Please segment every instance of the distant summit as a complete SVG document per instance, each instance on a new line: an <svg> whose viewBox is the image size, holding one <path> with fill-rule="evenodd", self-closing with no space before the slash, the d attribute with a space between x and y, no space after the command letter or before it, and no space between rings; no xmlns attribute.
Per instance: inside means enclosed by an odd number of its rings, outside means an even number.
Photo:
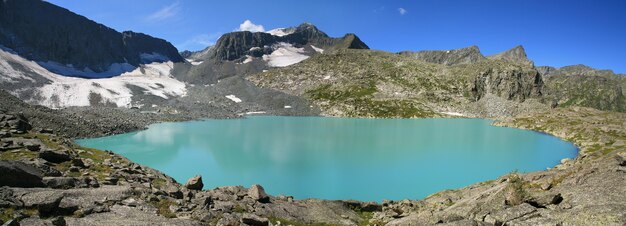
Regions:
<svg viewBox="0 0 626 226"><path fill-rule="evenodd" d="M481 53L477 46L472 46L464 48L449 50L425 50L413 52L409 51L403 51L398 54L420 60L426 62L446 65L451 66L451 65L466 64L474 63L479 61L486 60L486 59Z"/></svg>
<svg viewBox="0 0 626 226"><path fill-rule="evenodd" d="M237 75L253 74L278 67L286 67L303 61L314 55L328 53L343 49L369 49L369 47L354 34L347 34L339 38L330 37L311 23L303 23L296 27L279 28L264 32L237 31L224 34L217 40L216 44L198 52L185 51L181 53L191 65L197 66L179 69L178 78L189 83L200 83L215 82L221 78Z"/></svg>
<svg viewBox="0 0 626 226"><path fill-rule="evenodd" d="M521 64L532 66L534 65L533 61L529 60L526 53L524 48L521 44L517 46L504 52L489 56L488 55L488 59L496 60L500 60Z"/></svg>
<svg viewBox="0 0 626 226"><path fill-rule="evenodd" d="M290 45L295 48L304 48L302 52L306 55L322 52L323 50L342 49L348 48L355 49L369 49L369 47L364 43L354 34L348 34L341 38L332 38L312 24L308 23L304 23L296 27L275 29L267 32L256 32L242 31L227 33L220 37L213 48L207 52L205 60L210 59L224 61L231 61L248 57L260 57L271 54L280 47L275 46Z"/></svg>

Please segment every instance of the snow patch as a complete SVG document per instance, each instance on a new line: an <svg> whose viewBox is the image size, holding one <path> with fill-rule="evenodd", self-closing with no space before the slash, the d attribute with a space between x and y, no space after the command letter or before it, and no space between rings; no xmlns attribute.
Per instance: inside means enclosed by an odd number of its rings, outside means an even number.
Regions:
<svg viewBox="0 0 626 226"><path fill-rule="evenodd" d="M260 47L253 47L248 50L251 51L259 50L262 48Z"/></svg>
<svg viewBox="0 0 626 226"><path fill-rule="evenodd" d="M324 51L324 49L319 48L315 46L311 45L311 46L315 51L319 53L323 53Z"/></svg>
<svg viewBox="0 0 626 226"><path fill-rule="evenodd" d="M464 114L456 112L440 112L447 115L456 116L465 116Z"/></svg>
<svg viewBox="0 0 626 226"><path fill-rule="evenodd" d="M196 60L188 58L187 57L186 61L195 66L200 65L202 63L204 62L200 60Z"/></svg>
<svg viewBox="0 0 626 226"><path fill-rule="evenodd" d="M90 97L100 97L102 102L112 103L119 107L131 107L131 103L133 94L128 85L136 86L144 90L144 93L161 97L166 99L173 96L182 96L186 95L186 87L184 83L177 80L171 76L170 71L173 67L173 62L154 63L143 65L120 75L115 77L99 79L89 79L73 77L69 77L52 72L43 67L38 63L23 58L0 49L0 72L10 78L24 78L28 80L35 81L32 77L38 75L45 79L50 80L48 84L42 84L39 88L37 83L27 88L33 92L38 98L27 101L53 108L59 108L73 106L90 106ZM24 71L12 68L8 62L19 65L24 68L27 68L31 73L25 75ZM53 66L71 68L71 65L66 66L57 63Z"/></svg>
<svg viewBox="0 0 626 226"><path fill-rule="evenodd" d="M249 55L247 55L247 57L242 63L244 64L252 62L254 59L255 58Z"/></svg>
<svg viewBox="0 0 626 226"><path fill-rule="evenodd" d="M225 96L225 97L231 100L236 103L238 103L242 102L242 100L234 95L229 95Z"/></svg>
<svg viewBox="0 0 626 226"><path fill-rule="evenodd" d="M247 115L260 114L264 114L267 112L263 111L257 111L253 112L249 112L245 113Z"/></svg>
<svg viewBox="0 0 626 226"><path fill-rule="evenodd" d="M293 106L285 105L284 108L287 109L291 109L292 107Z"/></svg>
<svg viewBox="0 0 626 226"><path fill-rule="evenodd" d="M263 55L263 60L267 61L269 66L274 67L285 67L302 61L310 57L303 54L305 53L304 48L295 48L292 44L281 42L273 46L274 50L270 55Z"/></svg>
<svg viewBox="0 0 626 226"><path fill-rule="evenodd" d="M106 71L100 72L95 72L89 68L79 69L75 68L71 65L64 65L60 63L52 61L45 62L37 62L40 66L53 73L66 76L78 77L91 78L104 78L116 76L120 75L120 74L134 70L136 67L127 63L114 63L110 65Z"/></svg>
<svg viewBox="0 0 626 226"><path fill-rule="evenodd" d="M272 35L281 37L284 36L291 34L293 34L295 31L295 29L283 28L278 28L265 32Z"/></svg>

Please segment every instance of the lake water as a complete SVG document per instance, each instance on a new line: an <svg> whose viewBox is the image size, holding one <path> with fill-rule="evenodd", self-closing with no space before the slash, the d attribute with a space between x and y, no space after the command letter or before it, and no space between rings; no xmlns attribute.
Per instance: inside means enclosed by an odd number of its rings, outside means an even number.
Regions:
<svg viewBox="0 0 626 226"><path fill-rule="evenodd" d="M459 188L478 182L493 179L516 170L522 172L541 170L557 165L561 159L576 157L577 149L574 145L549 135L525 130L490 126L493 121L478 119L371 119L304 117L257 116L243 119L213 120L173 123L163 123L151 125L148 130L93 139L77 140L80 145L105 150L111 150L141 164L160 170L182 183L194 175L202 175L206 190L220 186L261 184L270 195L286 194L296 198L349 199L368 201L380 201L384 199L419 199L441 190Z"/></svg>

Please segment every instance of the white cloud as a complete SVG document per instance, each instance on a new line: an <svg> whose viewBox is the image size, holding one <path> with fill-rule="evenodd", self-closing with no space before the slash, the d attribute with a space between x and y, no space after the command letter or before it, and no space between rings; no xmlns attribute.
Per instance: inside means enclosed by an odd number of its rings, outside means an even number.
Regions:
<svg viewBox="0 0 626 226"><path fill-rule="evenodd" d="M400 15L404 15L409 12L405 9L403 8L398 8L398 13L399 11Z"/></svg>
<svg viewBox="0 0 626 226"><path fill-rule="evenodd" d="M157 11L149 15L145 18L148 21L152 22L156 22L164 20L175 16L181 11L181 7L180 2L177 1L169 5L163 7Z"/></svg>
<svg viewBox="0 0 626 226"><path fill-rule="evenodd" d="M209 46L211 46L215 44L216 40L220 37L222 33L221 32L217 32L217 33L206 34L202 34L194 36L187 40L182 43L176 45L176 46L179 51L186 50L190 50L203 49Z"/></svg>
<svg viewBox="0 0 626 226"><path fill-rule="evenodd" d="M264 25L258 25L253 23L249 20L245 20L242 24L239 25L239 27L238 31L243 31L260 32L264 32L265 30L263 26Z"/></svg>

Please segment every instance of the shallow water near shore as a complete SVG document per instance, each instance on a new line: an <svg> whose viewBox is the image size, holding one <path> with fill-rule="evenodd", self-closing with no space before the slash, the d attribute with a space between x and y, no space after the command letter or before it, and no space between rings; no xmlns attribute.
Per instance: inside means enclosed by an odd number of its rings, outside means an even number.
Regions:
<svg viewBox="0 0 626 226"><path fill-rule="evenodd" d="M492 121L480 119L372 119L305 117L256 116L240 119L210 120L153 124L147 130L99 138L76 140L79 145L104 150L111 150L136 162L159 170L183 183L194 175L202 175L206 190L220 186L261 184L270 195L286 194L296 198L351 199L366 201L380 201L384 199L420 199L441 190L460 188L474 183L493 179L513 171L525 172L541 170L557 165L562 158L575 158L578 149L572 144L549 135L526 130L491 126Z"/></svg>

